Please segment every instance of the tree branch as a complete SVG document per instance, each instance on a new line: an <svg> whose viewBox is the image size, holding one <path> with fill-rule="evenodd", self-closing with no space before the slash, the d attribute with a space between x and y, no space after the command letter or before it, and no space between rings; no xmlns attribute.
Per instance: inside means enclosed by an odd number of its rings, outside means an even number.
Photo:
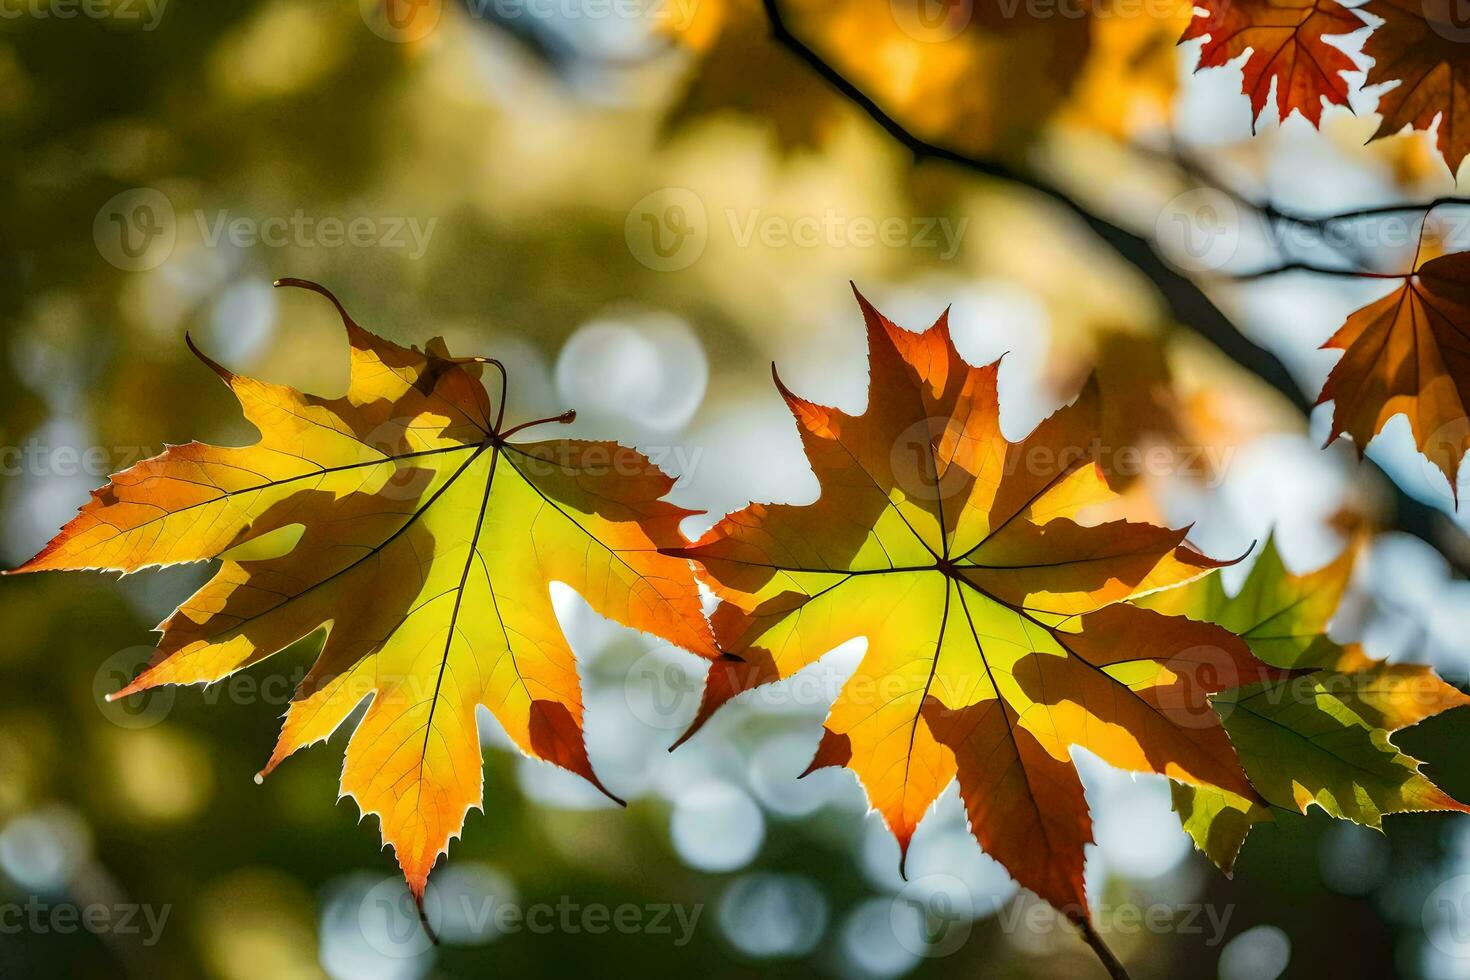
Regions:
<svg viewBox="0 0 1470 980"><path fill-rule="evenodd" d="M974 173L998 179L1031 190L1056 203L1088 227L1120 257L1155 285L1175 321L1203 337L1229 358L1276 390L1306 416L1314 407L1277 355L1244 336L1197 283L1165 262L1145 238L1094 213L1057 185L1002 161L971 156L919 138L788 28L778 0L762 0L774 40L812 69L912 154L916 162L942 160ZM1470 563L1439 544L1444 531L1453 526L1441 512L1404 492L1373 463L1365 459L1363 464L1376 470L1395 494L1397 528L1427 542L1441 552L1461 576L1470 576ZM1427 205L1375 208L1317 218L1305 218L1271 209L1263 213L1318 229L1328 223L1450 204L1470 204L1470 200L1443 197Z"/></svg>

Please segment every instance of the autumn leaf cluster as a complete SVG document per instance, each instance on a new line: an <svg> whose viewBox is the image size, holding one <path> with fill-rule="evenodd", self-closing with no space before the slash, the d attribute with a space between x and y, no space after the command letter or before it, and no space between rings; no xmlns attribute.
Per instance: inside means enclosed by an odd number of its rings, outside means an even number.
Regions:
<svg viewBox="0 0 1470 980"><path fill-rule="evenodd" d="M1171 778L1183 826L1218 865L1229 870L1248 829L1280 810L1320 809L1376 827L1385 813L1466 808L1435 787L1391 741L1392 732L1467 701L1425 668L1376 663L1325 635L1351 571L1352 554L1307 577L1288 573L1268 544L1242 590L1227 594L1216 561L1188 546L1185 530L1089 517L1119 498L1095 455L1104 392L1094 383L1019 442L1001 433L996 363L977 368L958 356L945 317L922 333L899 328L858 296L869 345L868 407L856 416L806 400L777 381L821 490L811 504L754 504L724 517L695 542L680 531L690 512L664 501L674 481L633 448L548 435L567 415L507 425L505 369L494 359L453 357L437 339L422 350L389 344L342 315L352 362L347 393L330 399L239 376L198 355L230 388L261 437L250 447L176 446L115 476L22 572L84 568L122 572L215 558L215 576L162 623L157 655L119 697L167 684L207 684L259 663L315 631L326 633L320 654L297 689L261 776L335 731L366 703L347 740L340 791L377 820L415 896L484 793L476 707L486 707L521 751L600 784L588 756L577 662L552 610L550 583L568 584L601 615L677 645L709 663L704 696L686 738L740 693L791 677L850 639L867 643L860 665L829 710L811 766L850 768L903 849L944 788L956 780L976 839L1022 884L1082 923L1088 916L1082 866L1092 824L1071 753L1081 748L1117 767ZM701 585L719 600L706 618Z"/></svg>

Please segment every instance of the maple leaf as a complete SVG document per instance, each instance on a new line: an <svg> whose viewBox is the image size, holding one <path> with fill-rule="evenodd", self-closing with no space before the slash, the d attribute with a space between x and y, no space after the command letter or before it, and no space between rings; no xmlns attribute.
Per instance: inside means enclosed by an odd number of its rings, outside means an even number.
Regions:
<svg viewBox="0 0 1470 980"><path fill-rule="evenodd" d="M689 564L658 552L684 540L677 526L690 512L661 500L674 482L643 456L610 442L510 440L537 422L504 426L505 376L497 361L450 357L438 339L422 350L401 348L360 328L338 304L351 350L350 384L344 397L324 398L232 374L192 348L232 389L261 439L251 447L176 446L113 477L42 552L15 571L88 569L120 571L224 557L217 574L161 624L162 640L149 666L114 698L166 684L209 683L249 666L326 626L323 650L294 693L277 745L259 779L300 748L326 739L364 699L371 702L348 740L340 790L378 818L415 896L421 899L429 872L482 797L482 761L475 706L486 706L521 750L598 783L585 749L581 688L572 652L557 625L549 591L552 580L572 586L597 612L710 657L716 653ZM500 368L500 404L493 406L479 377L486 363Z"/></svg>
<svg viewBox="0 0 1470 980"><path fill-rule="evenodd" d="M1202 0L1196 5L1205 12L1196 14L1180 41L1205 37L1198 68L1222 67L1249 50L1243 69L1242 92L1250 97L1253 123L1263 114L1274 81L1279 119L1285 120L1294 109L1316 126L1320 123L1323 99L1334 105L1348 105L1348 86L1341 73L1359 68L1343 50L1327 42L1325 38L1347 35L1364 26L1364 21L1352 10L1332 0Z"/></svg>
<svg viewBox="0 0 1470 980"><path fill-rule="evenodd" d="M1253 786L1271 805L1302 813L1315 804L1330 815L1379 828L1383 814L1435 810L1470 811L1420 774L1420 763L1397 750L1389 734L1470 701L1426 666L1376 662L1354 647L1344 648L1325 634L1351 578L1354 549L1315 572L1297 575L1288 571L1269 539L1248 578L1234 597L1227 594L1218 574L1141 599L1138 604L1157 611L1215 623L1242 637L1259 659L1278 668L1313 671L1287 680L1268 682L1217 695L1213 700ZM1174 783L1174 806L1197 846L1228 873L1252 825L1273 818L1267 806L1220 788L1191 786Z"/></svg>
<svg viewBox="0 0 1470 980"><path fill-rule="evenodd" d="M1254 795L1204 694L1276 675L1225 629L1120 603L1130 596L1190 580L1219 565L1183 546L1185 532L1120 520L1086 527L1078 513L1113 496L1092 456L1096 406L1092 389L1015 444L1000 434L996 364L972 368L956 354L944 316L924 334L909 333L886 320L859 295L868 333L870 368L868 409L855 416L802 399L775 381L792 412L821 490L816 502L803 505L754 504L725 518L684 554L696 559L722 604L712 618L721 647L737 659L713 665L691 733L732 697L751 688L791 676L846 640L865 636L867 653L831 708L812 768L841 764L853 769L905 852L921 816L956 777L976 838L1021 883L1079 920L1087 919L1082 863L1092 824L1069 750L1080 745L1116 766L1224 787L1247 797Z"/></svg>
<svg viewBox="0 0 1470 980"><path fill-rule="evenodd" d="M1470 37L1451 0L1369 0L1359 9L1383 21L1367 38L1363 50L1374 62L1365 79L1366 86L1397 82L1380 94L1377 110L1383 119L1373 139L1395 135L1405 129L1430 130L1438 117L1436 145L1453 175L1470 151L1470 64L1464 48Z"/></svg>
<svg viewBox="0 0 1470 980"><path fill-rule="evenodd" d="M1470 253L1456 253L1430 258L1404 279L1403 286L1354 313L1323 346L1345 351L1329 376L1317 402L1334 401L1330 442L1345 433L1352 437L1361 456L1370 440L1395 414L1406 414L1418 448L1444 473L1456 495L1458 466L1470 444L1470 425L1466 419L1470 395Z"/></svg>

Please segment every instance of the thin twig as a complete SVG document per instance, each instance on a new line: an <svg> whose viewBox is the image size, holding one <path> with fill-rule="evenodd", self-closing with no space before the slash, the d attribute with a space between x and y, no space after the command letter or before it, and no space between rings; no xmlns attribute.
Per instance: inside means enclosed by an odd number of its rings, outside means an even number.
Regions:
<svg viewBox="0 0 1470 980"><path fill-rule="evenodd" d="M1405 281L1414 277L1414 273L1392 273L1330 267L1322 266L1300 260L1293 260L1273 266L1242 273L1228 273L1228 278L1237 282L1251 281L1295 271L1309 272L1317 275L1349 278Z"/></svg>
<svg viewBox="0 0 1470 980"><path fill-rule="evenodd" d="M1193 181L1227 196L1235 203L1260 213L1267 220L1319 231L1331 225L1376 217L1415 212L1427 213L1441 207L1470 206L1470 197L1456 196L1442 196L1427 201L1407 202L1358 208L1348 211L1314 215L1284 208L1270 201L1255 201L1223 181L1176 146L1167 151L1135 143L1130 148L1140 154L1171 165Z"/></svg>
<svg viewBox="0 0 1470 980"><path fill-rule="evenodd" d="M1138 143L1132 145L1134 151L1173 167L1184 177L1195 184L1222 194L1238 207L1258 213L1266 224L1274 230L1287 226L1305 237L1317 239L1335 255L1359 269L1366 268L1365 257L1361 249L1347 242L1333 242L1327 228L1337 217L1307 218L1280 208L1270 200L1256 201L1219 177L1209 168L1197 160L1171 136L1171 149L1166 152Z"/></svg>
<svg viewBox="0 0 1470 980"><path fill-rule="evenodd" d="M1470 198L1454 196L1443 196L1424 202L1410 202L1372 207L1320 216L1309 216L1298 213L1278 212L1297 224L1318 227L1393 214L1430 211L1447 206L1470 206Z"/></svg>

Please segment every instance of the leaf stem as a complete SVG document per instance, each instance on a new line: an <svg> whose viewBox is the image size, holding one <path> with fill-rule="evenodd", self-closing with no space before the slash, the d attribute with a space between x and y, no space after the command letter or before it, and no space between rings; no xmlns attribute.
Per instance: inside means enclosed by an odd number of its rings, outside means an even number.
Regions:
<svg viewBox="0 0 1470 980"><path fill-rule="evenodd" d="M500 434L498 438L503 441L524 430L538 425L554 423L569 424L575 421L576 415L575 410L569 410L557 416L524 422Z"/></svg>
<svg viewBox="0 0 1470 980"><path fill-rule="evenodd" d="M1104 942L1090 921L1084 916L1070 917L1088 946L1092 948L1112 980L1131 980L1129 973L1122 963Z"/></svg>
<svg viewBox="0 0 1470 980"><path fill-rule="evenodd" d="M440 946L440 941L437 933L430 923L425 907L423 896L415 893L414 899L418 920L427 937L434 946Z"/></svg>

